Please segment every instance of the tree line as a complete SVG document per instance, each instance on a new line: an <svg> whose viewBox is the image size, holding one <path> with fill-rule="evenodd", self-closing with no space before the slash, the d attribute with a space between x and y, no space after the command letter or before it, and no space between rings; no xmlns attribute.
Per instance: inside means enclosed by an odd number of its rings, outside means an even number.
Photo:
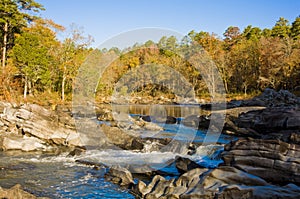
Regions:
<svg viewBox="0 0 300 199"><path fill-rule="evenodd" d="M157 64L169 66L184 76L194 88L196 95L200 96L208 93L207 83L203 79L203 74L190 63L182 59L178 54L192 45L199 44L214 62L220 74L227 93L241 93L246 94L263 90L267 87L278 89L287 89L293 91L300 85L300 15L291 23L283 17L279 18L271 29L248 26L241 31L239 27L231 26L226 29L222 37L215 34L203 31L190 31L181 41L173 36L168 37L164 36L158 42L148 41L142 44L137 44L126 49L119 49L115 47L110 49L94 49L90 47L93 38L85 35L81 29L74 26L68 29L57 24L51 20L40 18L35 14L45 9L42 5L32 0L1 0L0 5L0 36L1 58L0 93L2 98L6 100L22 96L22 98L34 97L42 95L59 98L63 101L71 99L74 82L79 68L91 53L99 59L105 54L114 54L117 58L104 72L95 91L98 96L107 96L111 95L117 83L128 71L133 70L143 65L152 65ZM133 79L128 82L132 84L137 84L134 94L154 96L165 94L171 96L172 91L163 84L176 84L170 74L157 68L157 78L164 80L162 84L140 84ZM131 85L124 85L121 90L126 93ZM66 35L62 38L58 39L58 35Z"/></svg>
<svg viewBox="0 0 300 199"><path fill-rule="evenodd" d="M102 93L108 92L112 93L116 84L119 80L127 71L139 66L149 64L160 64L172 67L179 72L193 85L196 95L200 96L208 93L208 81L204 82L203 74L190 63L179 56L180 52L185 52L186 48L196 44L201 45L207 55L201 59L211 59L217 68L224 84L226 93L241 94L245 95L262 91L266 88L294 90L299 89L300 83L300 15L291 24L281 16L271 29L261 29L257 27L248 26L241 31L239 27L231 26L226 29L222 37L215 34L203 31L197 32L193 30L188 33L182 40L178 41L176 37L172 36L168 37L163 37L156 43L152 41L148 41L143 44L137 44L130 48L122 51L119 49L111 49L111 51L120 57L116 60L106 72L99 85L98 90ZM163 88L163 84L155 85L148 84L139 87L137 90L147 95L155 96L165 89L165 93L167 88ZM167 81L176 81L170 74L163 71L157 72L157 78ZM132 76L132 80L127 80L132 84L138 84ZM124 85L124 93L131 85ZM209 68L205 67L201 70L209 70Z"/></svg>

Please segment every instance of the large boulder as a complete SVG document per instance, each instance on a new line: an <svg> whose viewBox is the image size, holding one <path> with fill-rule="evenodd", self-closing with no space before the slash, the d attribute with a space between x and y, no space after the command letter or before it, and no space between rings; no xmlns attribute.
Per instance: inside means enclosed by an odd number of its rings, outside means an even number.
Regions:
<svg viewBox="0 0 300 199"><path fill-rule="evenodd" d="M37 197L27 192L22 189L21 185L17 184L9 189L1 188L0 186L0 198L3 199L47 199L49 198L43 197Z"/></svg>
<svg viewBox="0 0 300 199"><path fill-rule="evenodd" d="M189 150L187 144L168 138L154 138L148 137L142 138L140 133L136 131L130 130L124 130L120 128L116 127L112 127L105 124L102 124L100 127L102 131L104 137L101 139L105 139L111 146L115 146L122 149L129 150L139 150L145 152L159 151L164 152L176 152L182 154L187 154Z"/></svg>
<svg viewBox="0 0 300 199"><path fill-rule="evenodd" d="M183 173L188 172L190 170L197 168L204 168L198 164L192 160L191 160L188 158L178 156L174 158L176 159L175 161L175 165L178 171L178 172Z"/></svg>
<svg viewBox="0 0 300 199"><path fill-rule="evenodd" d="M76 131L74 121L70 115L63 113L59 114L56 112L34 104L25 104L18 106L7 103L2 103L3 109L1 114L0 112L0 149L5 150L14 150L16 149L25 151L40 150L38 149L49 150L54 147L65 146L69 147L82 146L79 134Z"/></svg>
<svg viewBox="0 0 300 199"><path fill-rule="evenodd" d="M119 184L121 186L125 186L129 187L134 184L133 178L131 173L130 172L130 171L125 168L118 166L112 166L109 171L105 176L107 180L111 181L116 184Z"/></svg>
<svg viewBox="0 0 300 199"><path fill-rule="evenodd" d="M2 145L2 149L5 150L15 150L30 151L43 150L47 150L48 148L45 142L35 137L29 137L25 135L23 136L8 136L3 138Z"/></svg>
<svg viewBox="0 0 300 199"><path fill-rule="evenodd" d="M266 108L266 109L251 111L244 113L240 114L240 115L237 120L236 123L239 128L245 128L252 129L262 134L272 133L273 132L277 132L281 130L288 130L299 131L300 129L300 109L294 108Z"/></svg>
<svg viewBox="0 0 300 199"><path fill-rule="evenodd" d="M292 108L288 107L274 107L270 108L259 108L252 110L246 109L247 111L240 112L237 116L232 114L231 109L227 110L227 114L222 132L225 134L229 134L238 136L269 139L279 139L286 142L295 143L300 143L300 109L296 107Z"/></svg>
<svg viewBox="0 0 300 199"><path fill-rule="evenodd" d="M280 184L294 183L300 185L300 145L292 144L287 143L279 140L270 140L254 139L246 138L244 139L240 139L229 144L225 146L225 150L222 155L223 156L224 164L230 166L241 169L249 173L260 177L264 179L269 182Z"/></svg>
<svg viewBox="0 0 300 199"><path fill-rule="evenodd" d="M188 116L181 121L182 124L186 126L198 129L205 130L203 129L208 129L210 122L210 118L207 116L203 115L197 116L199 115L191 115L189 116Z"/></svg>
<svg viewBox="0 0 300 199"><path fill-rule="evenodd" d="M117 127L111 127L105 124L103 124L102 126L101 124L101 129L104 134L105 137L103 138L107 139L107 141L116 146L121 148L122 149L127 149L131 150L132 149L137 149L135 148L132 147L137 146L136 144L133 144L133 140L138 139L137 136L135 136L129 133L129 131L124 132L123 130ZM138 145L140 151L142 149L142 145Z"/></svg>
<svg viewBox="0 0 300 199"><path fill-rule="evenodd" d="M292 107L299 106L300 104L300 98L298 97L286 90L281 90L277 92L274 89L266 88L262 94L252 99L243 101L241 105L242 106L255 106L274 107Z"/></svg>

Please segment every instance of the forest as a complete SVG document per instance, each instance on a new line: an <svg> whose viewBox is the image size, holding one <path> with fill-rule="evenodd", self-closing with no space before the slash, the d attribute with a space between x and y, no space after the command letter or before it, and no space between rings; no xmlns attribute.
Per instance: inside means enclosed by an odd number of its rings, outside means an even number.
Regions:
<svg viewBox="0 0 300 199"><path fill-rule="evenodd" d="M279 17L272 28L263 29L249 25L244 30L232 25L225 30L223 36L208 32L191 30L182 40L178 40L175 36L163 37L157 42L150 40L142 44L138 43L126 49L119 49L115 47L110 49L98 49L90 47L94 39L84 33L82 29L73 25L69 28L64 27L51 20L38 17L38 13L45 9L42 5L32 0L1 0L0 5L0 45L1 49L0 96L3 100L24 101L33 100L65 102L71 102L74 82L80 67L90 54L101 56L108 53L117 55L117 59L104 72L95 91L97 97L110 96L120 78L128 71L146 64L162 64L173 68L185 77L194 88L197 97L208 96L207 87L200 73L191 64L180 58L177 53L191 45L198 44L202 46L205 51L214 62L221 76L227 94L246 96L259 93L266 88L272 88L276 90L285 89L295 92L300 92L300 16L296 17L294 21L290 22L283 17ZM172 92L160 85L147 84L136 90L134 95L141 96L154 96L163 95L172 98ZM168 73L162 73L156 72L165 79L172 79ZM57 35L64 35L63 39Z"/></svg>

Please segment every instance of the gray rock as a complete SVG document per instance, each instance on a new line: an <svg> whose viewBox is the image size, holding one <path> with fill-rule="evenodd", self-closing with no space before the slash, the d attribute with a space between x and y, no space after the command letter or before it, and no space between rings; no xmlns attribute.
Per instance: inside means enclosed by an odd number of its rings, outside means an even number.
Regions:
<svg viewBox="0 0 300 199"><path fill-rule="evenodd" d="M133 178L131 173L125 168L118 166L112 166L109 171L105 176L107 180L112 181L112 182L120 185L121 186L130 186L134 184Z"/></svg>
<svg viewBox="0 0 300 199"><path fill-rule="evenodd" d="M203 168L203 167L199 165L195 162L189 159L190 158L180 157L179 156L175 157L176 161L175 159L175 164L177 169L180 173L184 173L190 170L197 168Z"/></svg>
<svg viewBox="0 0 300 199"><path fill-rule="evenodd" d="M282 187L268 184L265 180L235 168L228 166L223 166L211 170L204 168L199 168L191 170L183 174L175 182L173 179L167 180L161 176L156 175L148 185L141 181L138 182L133 188L133 192L140 196L142 198L157 198L161 199L170 198L206 198L210 199L223 198L242 198L246 199L259 198L297 198L300 194L298 186L291 184Z"/></svg>
<svg viewBox="0 0 300 199"><path fill-rule="evenodd" d="M2 149L5 150L20 150L28 152L28 151L47 150L51 148L52 147L47 147L46 143L39 139L34 137L20 136L8 136L10 137L5 137L3 138Z"/></svg>
<svg viewBox="0 0 300 199"><path fill-rule="evenodd" d="M195 115L191 115L184 118L184 119L181 123L186 126L198 129L208 129L210 122L210 120L208 116L202 115L199 116Z"/></svg>
<svg viewBox="0 0 300 199"><path fill-rule="evenodd" d="M241 106L256 106L275 107L295 107L300 105L300 98L298 97L286 90L281 90L278 92L275 91L275 90L268 88L266 88L262 94L250 100L243 101Z"/></svg>
<svg viewBox="0 0 300 199"><path fill-rule="evenodd" d="M163 181L163 182L167 181L162 176L158 175L157 175L156 176L155 175L150 183L147 186L144 182L140 181L135 185L133 190L139 195L143 197L144 197L151 192L154 191L154 188L158 183Z"/></svg>
<svg viewBox="0 0 300 199"><path fill-rule="evenodd" d="M5 199L12 199L10 198L19 199L48 199L45 197L37 197L27 192L22 189L21 185L17 184L16 185L12 187L9 189L5 189L0 187L0 198Z"/></svg>
<svg viewBox="0 0 300 199"><path fill-rule="evenodd" d="M54 111L52 111L40 106L32 104L26 104L19 106L14 106L4 102L5 107L2 114L0 114L0 132L2 132L0 136L0 149L5 150L21 150L25 151L40 150L51 150L52 147L66 146L70 147L77 146L83 146L78 133L75 130L73 119L69 116L65 114L58 114Z"/></svg>
<svg viewBox="0 0 300 199"><path fill-rule="evenodd" d="M300 146L295 144L289 144L285 142L277 140L248 139L240 139L225 146L225 150L222 155L223 155L224 164L229 166L233 166L237 168L241 169L249 173L260 177L268 181L273 183L280 184L293 183L300 184Z"/></svg>

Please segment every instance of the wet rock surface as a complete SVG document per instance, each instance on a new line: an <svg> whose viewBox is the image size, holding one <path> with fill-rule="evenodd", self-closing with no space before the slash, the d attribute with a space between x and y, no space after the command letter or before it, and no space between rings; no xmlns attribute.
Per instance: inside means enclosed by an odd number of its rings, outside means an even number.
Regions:
<svg viewBox="0 0 300 199"><path fill-rule="evenodd" d="M118 166L112 166L109 170L109 171L106 175L106 179L113 182L113 183L117 184L121 186L124 186L129 187L134 184L133 178L131 172L125 168Z"/></svg>
<svg viewBox="0 0 300 199"><path fill-rule="evenodd" d="M141 138L141 134L136 132L137 131L125 131L117 127L112 127L104 124L100 127L104 135L104 137L111 147L116 147L127 150L137 150L145 152L149 152L158 151L166 152L170 151L185 154L187 154L189 150L189 146L185 143L182 143L178 141L170 139L171 138L153 138L149 137Z"/></svg>
<svg viewBox="0 0 300 199"><path fill-rule="evenodd" d="M188 158L178 156L174 158L176 159L175 164L177 169L181 174L193 169L198 168L203 168L203 167Z"/></svg>

